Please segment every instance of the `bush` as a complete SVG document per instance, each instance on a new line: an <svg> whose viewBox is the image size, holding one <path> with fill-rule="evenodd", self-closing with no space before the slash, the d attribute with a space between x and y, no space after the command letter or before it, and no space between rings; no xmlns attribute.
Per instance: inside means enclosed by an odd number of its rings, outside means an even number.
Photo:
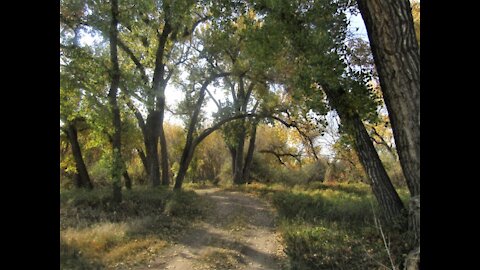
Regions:
<svg viewBox="0 0 480 270"><path fill-rule="evenodd" d="M191 191L185 191L174 192L165 188L158 188L154 189L134 187L131 191L124 191L123 196L123 201L118 204L112 203L112 192L110 188L96 189L91 191L79 190L61 191L60 200L61 269L119 269L120 266L125 267L144 262L155 257L158 251L169 242L174 241L187 229L194 219L200 218L204 208L201 198L195 193Z"/></svg>
<svg viewBox="0 0 480 270"><path fill-rule="evenodd" d="M376 212L379 213L378 205L373 197L369 186L362 183L349 184L345 183L330 183L312 182L307 185L296 185L292 188L285 185L275 184L271 185L259 184L254 184L243 187L246 191L250 191L270 199L279 214L281 231L286 253L289 257L291 269L307 270L312 269L388 269L390 262L380 234L373 221L372 205ZM391 244L389 249L397 266L403 262L405 253L409 251L406 234L390 231L383 228ZM401 188L398 193L404 201L408 199L408 192Z"/></svg>
<svg viewBox="0 0 480 270"><path fill-rule="evenodd" d="M365 224L371 220L371 208L370 201L371 197L363 197L329 189L330 190L318 191L310 193L300 192L278 192L273 195L273 203L278 210L280 215L288 219L301 219L308 222L316 222L320 220L325 220L337 222L355 222Z"/></svg>
<svg viewBox="0 0 480 270"><path fill-rule="evenodd" d="M176 216L193 216L201 214L201 208L199 208L198 199L194 191L176 191L167 199L163 213L167 215Z"/></svg>
<svg viewBox="0 0 480 270"><path fill-rule="evenodd" d="M304 226L296 224L285 227L284 240L286 247L285 252L290 258L291 268L305 270L312 269L378 269L379 264L372 259L378 260L383 256L381 243L376 239L367 239L364 232L361 233L344 229L337 226L328 225L326 226Z"/></svg>

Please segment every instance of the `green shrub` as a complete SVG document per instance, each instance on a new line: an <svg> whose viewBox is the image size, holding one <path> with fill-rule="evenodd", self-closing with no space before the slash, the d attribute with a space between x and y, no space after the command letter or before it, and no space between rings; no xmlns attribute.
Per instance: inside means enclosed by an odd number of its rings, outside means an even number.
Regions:
<svg viewBox="0 0 480 270"><path fill-rule="evenodd" d="M379 207L368 185L361 183L322 183L317 181L304 185L291 186L278 184L267 185L258 183L242 187L246 191L253 192L270 200L276 209L280 218L280 229L284 243L285 251L290 261L291 269L307 270L312 269L386 269L391 268L390 261L380 233L373 220L372 207L379 214ZM409 250L406 235L382 228L391 243L389 249L397 268L404 260L404 256ZM408 191L400 188L399 195L404 201L408 200Z"/></svg>
<svg viewBox="0 0 480 270"><path fill-rule="evenodd" d="M371 206L369 197L361 197L337 191L327 190L310 194L303 192L278 192L273 195L273 202L280 215L288 219L301 219L308 222L315 222L319 220L325 220L339 222L356 222L364 224L371 220Z"/></svg>
<svg viewBox="0 0 480 270"><path fill-rule="evenodd" d="M376 238L370 239L364 238L365 232L359 233L328 224L325 226L318 226L308 227L300 225L290 225L284 228L284 240L286 248L284 252L289 256L292 269L307 270L312 269L378 269L379 265L377 261L385 257L383 253L381 243Z"/></svg>
<svg viewBox="0 0 480 270"><path fill-rule="evenodd" d="M166 202L165 206L164 213L165 214L173 216L193 216L201 214L201 210L200 206L199 201L200 200L194 191L176 191L170 196Z"/></svg>

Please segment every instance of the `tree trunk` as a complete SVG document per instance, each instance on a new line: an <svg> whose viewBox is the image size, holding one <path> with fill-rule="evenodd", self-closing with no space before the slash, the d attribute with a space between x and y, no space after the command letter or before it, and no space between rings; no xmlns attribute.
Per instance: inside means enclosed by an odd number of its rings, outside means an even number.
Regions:
<svg viewBox="0 0 480 270"><path fill-rule="evenodd" d="M121 186L121 177L123 170L123 161L121 155L121 125L120 112L117 100L117 95L120 79L120 72L118 58L117 44L118 32L117 28L118 22L117 15L118 17L118 0L111 0L111 14L112 16L109 34L110 40L110 59L112 64L111 77L111 86L108 95L108 99L112 114L113 114L113 119L114 133L112 138L113 156L112 176L113 184L113 201L118 203L122 201Z"/></svg>
<svg viewBox="0 0 480 270"><path fill-rule="evenodd" d="M142 149L137 149L137 152L140 158L145 170L145 171L148 176L149 172L148 163L147 158L145 154Z"/></svg>
<svg viewBox="0 0 480 270"><path fill-rule="evenodd" d="M354 115L353 119L346 119L352 125L353 129L356 150L359 156L359 159L369 178L371 183L372 190L382 210L384 217L388 224L401 229L405 228L405 218L406 211L403 204L390 179L376 151L368 133L358 115Z"/></svg>
<svg viewBox="0 0 480 270"><path fill-rule="evenodd" d="M358 5L366 26L375 63L379 76L380 84L389 114L398 154L411 196L420 196L420 52L416 38L409 0L359 0Z"/></svg>
<svg viewBox="0 0 480 270"><path fill-rule="evenodd" d="M165 76L165 66L164 59L165 47L169 38L169 35L172 33L173 29L167 16L166 18L162 33L157 35L158 41L158 45L156 53L155 64L153 79L152 89L155 96L155 112L156 116L153 122L156 127L154 130L154 141L156 145L160 137L161 153L161 160L162 174L161 185L169 185L169 172L168 155L167 144L163 128L165 105L165 90L169 79L172 74L170 72L169 76ZM163 7L167 10L171 9L167 4ZM174 42L175 35L172 35L170 40ZM158 185L156 178L154 186ZM158 153L156 157L158 165ZM151 171L156 170L151 167Z"/></svg>
<svg viewBox="0 0 480 270"><path fill-rule="evenodd" d="M157 144L153 142L153 136L151 136L149 142L148 146L146 150L147 154L146 159L147 157L148 166L149 170L148 174L150 182L154 188L160 185L160 170L158 156L158 149Z"/></svg>
<svg viewBox="0 0 480 270"><path fill-rule="evenodd" d="M175 180L174 190L180 190L182 186L184 178L185 178L190 162L191 162L196 145L193 144L192 141L188 142L188 140L185 146L181 157L179 170L177 176Z"/></svg>
<svg viewBox="0 0 480 270"><path fill-rule="evenodd" d="M199 93L199 97L195 105L195 107L190 118L190 122L188 126L187 136L180 163L179 171L175 181L174 190L178 190L181 189L182 184L187 172L188 168L193 156L194 151L196 147L204 138L214 130L211 130L208 134L204 133L202 134L194 140L193 134L195 130L198 120L202 105L205 97L205 93L209 84L215 79L219 77L228 75L227 73L223 73L210 76L207 80L203 83ZM219 127L215 128L218 129Z"/></svg>
<svg viewBox="0 0 480 270"><path fill-rule="evenodd" d="M132 181L129 175L127 170L125 169L122 175L123 175L123 177L125 181L125 187L129 190L131 190L132 186ZM126 168L125 166L124 164L124 168Z"/></svg>
<svg viewBox="0 0 480 270"><path fill-rule="evenodd" d="M244 167L243 176L246 182L249 182L251 166L253 161L253 155L255 147L256 133L258 122L259 121L253 121L252 129L250 133L250 137L249 144L246 157L245 159L245 163Z"/></svg>
<svg viewBox="0 0 480 270"><path fill-rule="evenodd" d="M354 139L354 145L360 161L369 178L372 190L382 210L384 219L389 226L404 228L405 209L403 203L399 197L381 161L370 137L358 113L354 112L346 100L346 92L341 88L333 90L328 85L322 85L332 107L336 109L342 123L347 129Z"/></svg>
<svg viewBox="0 0 480 270"><path fill-rule="evenodd" d="M158 116L158 112L152 112L147 116L146 127L146 135L145 139L146 149L146 157L148 165L149 170L148 174L150 182L154 188L160 185L160 172L158 156L158 138L156 135L156 131L158 123L156 120Z"/></svg>
<svg viewBox="0 0 480 270"><path fill-rule="evenodd" d="M235 147L236 151L235 162L235 169L233 179L234 184L241 184L245 183L244 174L244 149L246 133L245 130L245 119L239 119L236 126L237 129L235 141L236 143ZM235 108L239 114L246 113L247 106L248 100L248 96L245 90L244 78L241 75L239 78L239 86L236 101ZM253 83L249 86L253 87Z"/></svg>
<svg viewBox="0 0 480 270"><path fill-rule="evenodd" d="M76 188L80 188L84 187L82 180L79 173L74 173L72 177L73 177L73 181Z"/></svg>
<svg viewBox="0 0 480 270"><path fill-rule="evenodd" d="M163 122L162 120L162 125L160 128L159 136L161 149L160 148L161 154L161 159L162 175L161 173L162 180L161 184L167 186L170 184L169 173L169 162L168 157L167 144L165 135L163 127Z"/></svg>
<svg viewBox="0 0 480 270"><path fill-rule="evenodd" d="M231 168L232 178L234 174L235 175L236 156L236 150L234 146L228 146L229 151L231 156Z"/></svg>
<svg viewBox="0 0 480 270"><path fill-rule="evenodd" d="M243 173L244 163L244 150L245 138L246 136L244 128L245 124L244 123L244 119L239 120L239 123L240 122L238 126L240 129L237 134L236 143L237 143L235 149L236 149L235 164L235 169L233 179L234 184L243 184L245 181Z"/></svg>
<svg viewBox="0 0 480 270"><path fill-rule="evenodd" d="M94 189L91 181L82 156L80 145L78 141L77 130L73 123L67 123L66 133L72 148L72 152L75 162L77 172L78 176L78 181L76 181L76 188L83 188Z"/></svg>
<svg viewBox="0 0 480 270"><path fill-rule="evenodd" d="M420 52L415 33L413 18L411 11L410 0L358 0L358 6L366 26L371 48L386 106L388 110L398 155L411 196L411 200L416 200L409 205L420 205ZM409 226L415 236L414 241L418 251L418 258L420 253L420 212L410 208L410 212L416 212L409 219Z"/></svg>

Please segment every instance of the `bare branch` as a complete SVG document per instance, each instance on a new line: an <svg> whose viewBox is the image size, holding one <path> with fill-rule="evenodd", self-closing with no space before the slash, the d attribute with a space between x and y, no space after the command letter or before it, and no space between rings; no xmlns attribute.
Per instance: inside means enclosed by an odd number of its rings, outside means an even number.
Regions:
<svg viewBox="0 0 480 270"><path fill-rule="evenodd" d="M296 122L293 121L289 123L282 119L278 117L271 115L269 116L267 116L280 122L284 125L289 128L292 127L294 127L304 139L308 142L314 156L315 160L317 160L318 162L319 159L316 153L312 139L306 133L302 131L296 123Z"/></svg>
<svg viewBox="0 0 480 270"><path fill-rule="evenodd" d="M374 134L374 136L370 136L373 141L374 142L380 145L384 145L387 149L392 155L392 156L396 157L395 151L393 149L377 131L375 126L372 126L372 130ZM380 138L380 141L378 141L375 137L375 135Z"/></svg>
<svg viewBox="0 0 480 270"><path fill-rule="evenodd" d="M264 150L260 150L257 152L261 153L265 153L272 154L277 157L277 158L282 164L286 166L286 165L281 159L281 157L289 156L297 160L300 164L302 163L301 159L301 155L299 154L288 153L284 153L276 152L275 150L271 150L265 149Z"/></svg>
<svg viewBox="0 0 480 270"><path fill-rule="evenodd" d="M212 99L219 110L221 109L221 107L219 103L214 97L208 89L206 89L207 94L209 95L211 99Z"/></svg>

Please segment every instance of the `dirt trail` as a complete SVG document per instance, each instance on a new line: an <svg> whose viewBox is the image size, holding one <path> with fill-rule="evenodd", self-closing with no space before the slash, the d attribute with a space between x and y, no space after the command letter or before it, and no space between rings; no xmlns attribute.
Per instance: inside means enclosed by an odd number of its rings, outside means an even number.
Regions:
<svg viewBox="0 0 480 270"><path fill-rule="evenodd" d="M195 191L204 197L211 203L210 210L204 221L196 223L191 230L182 237L178 243L163 251L156 260L145 269L166 269L189 270L220 269L240 269L244 270L267 269L275 270L281 269L282 253L282 248L278 240L278 235L275 231L274 224L274 214L271 208L263 201L251 195L238 192L223 191L217 188L213 188Z"/></svg>

